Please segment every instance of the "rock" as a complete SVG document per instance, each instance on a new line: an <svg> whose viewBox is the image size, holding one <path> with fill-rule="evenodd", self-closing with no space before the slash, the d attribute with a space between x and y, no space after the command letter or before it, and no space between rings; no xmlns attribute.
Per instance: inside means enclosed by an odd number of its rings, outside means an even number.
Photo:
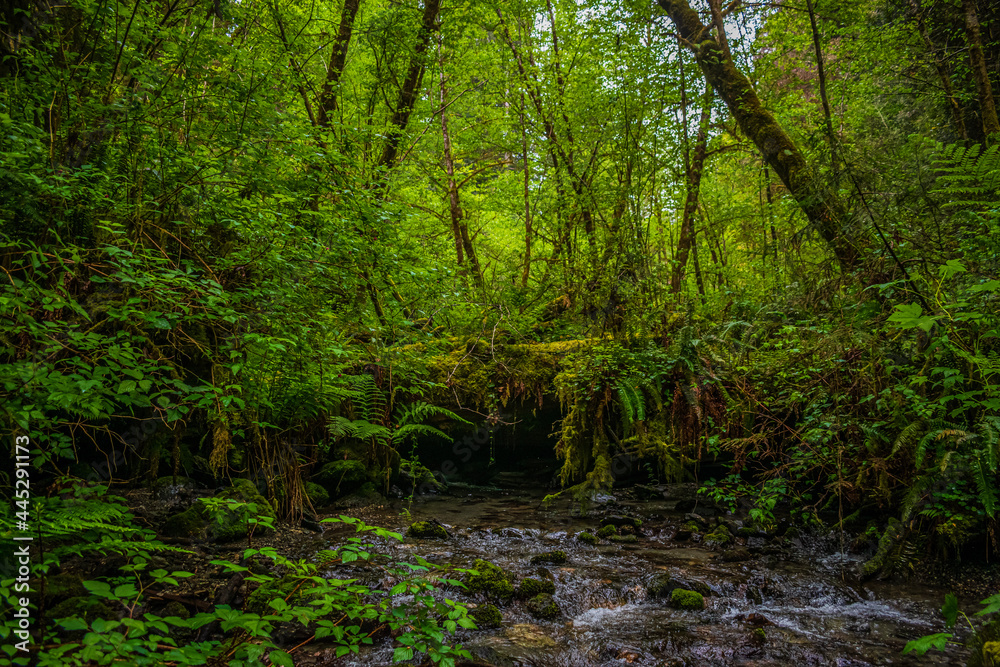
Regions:
<svg viewBox="0 0 1000 667"><path fill-rule="evenodd" d="M636 484L633 488L637 499L649 501L650 500L663 500L665 496L664 490L658 487L638 484Z"/></svg>
<svg viewBox="0 0 1000 667"><path fill-rule="evenodd" d="M613 525L606 525L599 529L597 533L597 538L607 539L613 535L617 535L618 533L617 527Z"/></svg>
<svg viewBox="0 0 1000 667"><path fill-rule="evenodd" d="M608 538L611 542L626 543L634 543L638 542L638 537L634 534L628 534L626 535L613 535Z"/></svg>
<svg viewBox="0 0 1000 667"><path fill-rule="evenodd" d="M615 526L617 528L621 528L627 526L638 530L642 525L641 519L619 515L612 515L601 520L600 524L602 528L609 525Z"/></svg>
<svg viewBox="0 0 1000 667"><path fill-rule="evenodd" d="M767 638L766 632L763 627L759 627L751 631L750 635L750 640L754 643L761 644L765 642Z"/></svg>
<svg viewBox="0 0 1000 667"><path fill-rule="evenodd" d="M481 559L476 559L471 568L477 572L476 574L468 573L465 578L465 582L470 592L474 593L481 592L492 598L502 601L508 601L514 596L514 588L504 571L496 565Z"/></svg>
<svg viewBox="0 0 1000 667"><path fill-rule="evenodd" d="M577 540L591 545L595 545L599 542L599 538L593 534L586 531L582 531L576 535Z"/></svg>
<svg viewBox="0 0 1000 667"><path fill-rule="evenodd" d="M688 610L700 610L704 609L704 600L702 594L694 591L677 588L672 591L669 604L675 609Z"/></svg>
<svg viewBox="0 0 1000 667"><path fill-rule="evenodd" d="M412 537L418 539L446 539L450 536L447 531L441 524L436 521L419 521L411 524L406 533L408 537Z"/></svg>
<svg viewBox="0 0 1000 667"><path fill-rule="evenodd" d="M385 503L385 498L377 490L374 484L370 482L366 482L357 490L339 499L332 504L335 509L356 509L373 505Z"/></svg>
<svg viewBox="0 0 1000 667"><path fill-rule="evenodd" d="M679 541L685 541L691 538L694 532L688 529L682 528L677 530L673 536L673 539Z"/></svg>
<svg viewBox="0 0 1000 667"><path fill-rule="evenodd" d="M327 490L329 497L334 498L349 494L359 488L369 480L368 470L362 461L354 459L342 459L325 464L318 473L314 475L312 481L320 485Z"/></svg>
<svg viewBox="0 0 1000 667"><path fill-rule="evenodd" d="M51 607L54 603L68 598L85 597L90 596L90 593L83 584L83 580L81 576L67 573L61 573L45 577L45 598L46 606Z"/></svg>
<svg viewBox="0 0 1000 667"><path fill-rule="evenodd" d="M750 614L737 616L737 618L749 626L758 627L762 627L768 625L773 625L775 624L763 615L758 613L748 613Z"/></svg>
<svg viewBox="0 0 1000 667"><path fill-rule="evenodd" d="M470 615L476 623L478 629L495 629L501 626L503 618L499 609L493 604L481 605L470 611Z"/></svg>
<svg viewBox="0 0 1000 667"><path fill-rule="evenodd" d="M524 599L533 598L541 594L555 595L555 585L553 581L533 578L525 578L520 584L516 592L517 596Z"/></svg>
<svg viewBox="0 0 1000 667"><path fill-rule="evenodd" d="M330 496L326 489L322 486L313 482L306 482L304 486L306 494L315 509L325 506L329 503Z"/></svg>
<svg viewBox="0 0 1000 667"><path fill-rule="evenodd" d="M566 552L559 550L555 550L535 555L530 560L531 564L540 564L544 563L555 564L564 564L567 560Z"/></svg>
<svg viewBox="0 0 1000 667"><path fill-rule="evenodd" d="M747 548L738 547L736 548L728 549L723 552L720 557L723 562L741 562L749 560L753 557Z"/></svg>
<svg viewBox="0 0 1000 667"><path fill-rule="evenodd" d="M663 574L656 576L647 586L647 592L650 597L669 597L673 591L678 589L687 590L691 590L699 593L703 596L710 596L712 592L709 586L704 582L696 580L690 580L671 575Z"/></svg>
<svg viewBox="0 0 1000 667"><path fill-rule="evenodd" d="M711 532L705 535L705 544L710 547L715 546L723 546L731 542L733 538L728 528L725 524L721 524Z"/></svg>
<svg viewBox="0 0 1000 667"><path fill-rule="evenodd" d="M560 616L560 612L559 608L552 595L543 593L536 596L529 600L527 604L527 608L531 614L538 618L546 620L552 620Z"/></svg>
<svg viewBox="0 0 1000 667"><path fill-rule="evenodd" d="M678 512L690 512L694 510L697 504L695 499L682 499L677 501L675 505L674 510Z"/></svg>
<svg viewBox="0 0 1000 667"><path fill-rule="evenodd" d="M710 522L704 517L698 514L692 513L686 513L684 519L688 522L694 522L701 529L710 527Z"/></svg>
<svg viewBox="0 0 1000 667"><path fill-rule="evenodd" d="M746 599L756 605L761 605L763 602L763 596L761 591L759 587L755 586L748 586L746 593Z"/></svg>

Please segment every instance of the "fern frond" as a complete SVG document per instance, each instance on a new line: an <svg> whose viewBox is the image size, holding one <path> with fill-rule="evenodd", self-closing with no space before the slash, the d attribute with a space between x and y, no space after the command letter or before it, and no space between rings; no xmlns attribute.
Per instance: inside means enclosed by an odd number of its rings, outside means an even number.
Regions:
<svg viewBox="0 0 1000 667"><path fill-rule="evenodd" d="M990 470L987 463L981 459L977 459L972 466L973 477L976 485L980 501L988 516L993 519L997 504L997 497L995 489L995 472Z"/></svg>

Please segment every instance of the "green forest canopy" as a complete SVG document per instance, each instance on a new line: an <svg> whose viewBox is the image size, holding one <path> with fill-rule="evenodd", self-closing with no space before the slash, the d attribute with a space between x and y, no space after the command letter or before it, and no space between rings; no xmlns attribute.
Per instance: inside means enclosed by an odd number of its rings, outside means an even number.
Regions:
<svg viewBox="0 0 1000 667"><path fill-rule="evenodd" d="M446 427L440 410L472 410L495 420L500 405L538 406L559 400L562 420L554 425L563 483L582 493L611 484L610 460L621 453L646 457L669 477L705 456L723 457L739 470L790 481L780 491L812 509L879 510L916 518L949 549L994 525L1000 408L998 339L1000 162L994 94L1000 57L1000 9L983 0L811 0L771 3L604 0L257 2L186 0L139 2L18 0L4 5L0 46L0 290L4 427L33 437L47 471L85 476L93 461L115 459L115 476L152 478L165 474L265 475L270 496L291 514L301 505L303 479L335 449L353 441L355 454L391 478L404 443Z"/></svg>

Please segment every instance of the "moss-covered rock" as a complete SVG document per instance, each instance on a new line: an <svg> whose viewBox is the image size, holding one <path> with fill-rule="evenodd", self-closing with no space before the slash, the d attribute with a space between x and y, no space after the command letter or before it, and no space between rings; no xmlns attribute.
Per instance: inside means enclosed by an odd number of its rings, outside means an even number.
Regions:
<svg viewBox="0 0 1000 667"><path fill-rule="evenodd" d="M566 552L559 550L554 550L552 551L544 552L536 555L531 558L531 564L564 564L567 560Z"/></svg>
<svg viewBox="0 0 1000 667"><path fill-rule="evenodd" d="M517 589L517 596L524 599L533 598L541 594L546 594L553 595L555 592L555 585L553 581L533 578L525 578L520 584Z"/></svg>
<svg viewBox="0 0 1000 667"><path fill-rule="evenodd" d="M183 511L168 517L163 523L159 531L161 535L168 537L187 538L202 537L207 529L204 513L204 508L199 502Z"/></svg>
<svg viewBox="0 0 1000 667"><path fill-rule="evenodd" d="M339 510L347 509L347 510L385 503L385 498L377 489L374 483L367 482L355 491L343 497L338 499L333 503L333 507Z"/></svg>
<svg viewBox="0 0 1000 667"><path fill-rule="evenodd" d="M104 602L97 598L88 596L67 598L47 611L46 617L54 620L72 617L80 618L90 623L98 619L108 620L118 618L115 614Z"/></svg>
<svg viewBox="0 0 1000 667"><path fill-rule="evenodd" d="M45 599L47 606L51 606L57 601L75 597L86 597L91 595L84 585L82 577L78 575L65 573L61 573L45 577Z"/></svg>
<svg viewBox="0 0 1000 667"><path fill-rule="evenodd" d="M327 490L330 498L337 498L350 493L360 488L366 482L370 481L367 468L362 461L354 459L341 459L325 464L318 473L314 475L312 481L320 485Z"/></svg>
<svg viewBox="0 0 1000 667"><path fill-rule="evenodd" d="M447 531L443 526L436 522L428 521L419 521L411 524L406 532L407 536L419 539L447 539L449 536Z"/></svg>
<svg viewBox="0 0 1000 667"><path fill-rule="evenodd" d="M733 538L728 528L725 524L720 524L711 532L706 535L704 542L706 546L723 546L731 542Z"/></svg>
<svg viewBox="0 0 1000 667"><path fill-rule="evenodd" d="M559 617L560 610L552 595L542 593L530 599L527 604L527 608L532 615L538 618L546 620L552 620Z"/></svg>
<svg viewBox="0 0 1000 667"><path fill-rule="evenodd" d="M767 637L766 631L761 627L752 630L750 634L751 641L755 643L763 643L766 641Z"/></svg>
<svg viewBox="0 0 1000 667"><path fill-rule="evenodd" d="M595 545L599 542L599 538L593 534L587 531L582 531L575 536L580 541L591 545Z"/></svg>
<svg viewBox="0 0 1000 667"><path fill-rule="evenodd" d="M502 614L498 608L492 604L479 605L469 613L477 625L478 629L491 629L500 627L503 619Z"/></svg>
<svg viewBox="0 0 1000 667"><path fill-rule="evenodd" d="M638 537L634 534L627 534L625 535L613 535L608 538L611 542L626 543L634 543L638 542Z"/></svg>
<svg viewBox="0 0 1000 667"><path fill-rule="evenodd" d="M669 602L670 606L676 609L687 610L699 610L704 609L704 600L702 594L695 591L677 588L672 591Z"/></svg>
<svg viewBox="0 0 1000 667"><path fill-rule="evenodd" d="M317 508L325 506L329 503L330 497L326 489L322 486L313 482L306 482L304 486L306 494L314 507Z"/></svg>
<svg viewBox="0 0 1000 667"><path fill-rule="evenodd" d="M618 535L618 530L616 526L612 525L607 525L600 528L597 533L597 537L603 539L607 539L614 535Z"/></svg>
<svg viewBox="0 0 1000 667"><path fill-rule="evenodd" d="M470 592L476 593L481 592L494 599L502 601L509 601L514 596L514 588L507 575L500 567L482 559L475 559L471 569L475 570L476 574L468 573L465 578L465 582Z"/></svg>
<svg viewBox="0 0 1000 667"><path fill-rule="evenodd" d="M647 592L650 597L670 597L674 590L678 589L687 590L691 590L699 593L703 596L707 596L711 595L711 589L705 582L683 578L676 576L666 574L662 574L653 578L647 586Z"/></svg>
<svg viewBox="0 0 1000 667"><path fill-rule="evenodd" d="M245 539L251 528L256 536L274 532L263 524L251 525L251 519L267 518L272 521L276 519L275 513L269 502L260 494L253 482L246 479L235 479L232 486L215 495L215 499L219 503L211 508L203 507L208 520L208 536L216 541L227 542ZM205 505L204 501L197 504Z"/></svg>

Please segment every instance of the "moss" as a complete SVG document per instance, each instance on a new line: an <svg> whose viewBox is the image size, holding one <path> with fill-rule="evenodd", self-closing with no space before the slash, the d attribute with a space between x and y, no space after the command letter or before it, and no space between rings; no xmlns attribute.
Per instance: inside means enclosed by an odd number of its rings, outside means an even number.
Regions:
<svg viewBox="0 0 1000 667"><path fill-rule="evenodd" d="M553 551L545 552L536 555L531 558L531 564L541 564L545 563L554 564L564 564L567 560L566 552L559 550L555 550Z"/></svg>
<svg viewBox="0 0 1000 667"><path fill-rule="evenodd" d="M98 619L110 620L116 618L114 612L100 600L93 597L73 597L65 600L49 610L46 615L49 619L59 619L71 617L80 618L90 623Z"/></svg>
<svg viewBox="0 0 1000 667"><path fill-rule="evenodd" d="M617 528L613 525L606 525L599 529L597 533L597 538L607 539L614 535L618 534Z"/></svg>
<svg viewBox="0 0 1000 667"><path fill-rule="evenodd" d="M582 531L576 536L579 541L589 544L594 545L599 542L599 538L593 534L586 531Z"/></svg>
<svg viewBox="0 0 1000 667"><path fill-rule="evenodd" d="M762 643L766 640L767 636L766 631L762 628L756 628L751 631L750 635L753 641L758 643Z"/></svg>
<svg viewBox="0 0 1000 667"><path fill-rule="evenodd" d="M688 531L692 533L697 533L702 532L702 527L699 523L692 520L687 522L683 524L682 529Z"/></svg>
<svg viewBox="0 0 1000 667"><path fill-rule="evenodd" d="M520 584L517 590L517 596L521 598L533 598L541 594L546 594L553 595L555 592L555 585L553 581L533 578L526 578Z"/></svg>
<svg viewBox="0 0 1000 667"><path fill-rule="evenodd" d="M717 528L705 536L705 542L706 546L723 546L731 542L733 538L729 530L724 524L720 524Z"/></svg>
<svg viewBox="0 0 1000 667"><path fill-rule="evenodd" d="M160 611L159 615L165 618L174 617L186 620L190 618L191 614L185 605L177 601L171 601Z"/></svg>
<svg viewBox="0 0 1000 667"><path fill-rule="evenodd" d="M77 597L86 597L91 595L83 584L83 580L81 576L67 573L61 573L45 577L45 599L47 604L51 606L54 601Z"/></svg>
<svg viewBox="0 0 1000 667"><path fill-rule="evenodd" d="M447 539L449 536L445 528L436 522L426 521L419 521L411 524L407 531L407 536L419 539Z"/></svg>
<svg viewBox="0 0 1000 667"><path fill-rule="evenodd" d="M634 534L628 534L626 535L613 535L608 539L613 542L626 543L634 543L638 542L638 537Z"/></svg>
<svg viewBox="0 0 1000 667"><path fill-rule="evenodd" d="M258 491L254 483L246 479L235 479L232 486L217 494L215 498L222 501L234 501L242 504L235 507L224 506L209 511L205 508L203 516L209 516L208 534L210 538L220 542L227 542L245 539L251 526L255 535L260 535L272 532L263 525L250 526L249 520L260 516L275 520L276 514L270 504Z"/></svg>
<svg viewBox="0 0 1000 667"><path fill-rule="evenodd" d="M477 574L468 573L465 582L470 592L482 592L495 599L505 601L510 600L514 594L514 587L503 570L490 562L480 559L475 559L472 568Z"/></svg>
<svg viewBox="0 0 1000 667"><path fill-rule="evenodd" d="M199 502L190 508L167 518L160 528L160 534L167 537L186 538L201 536L206 528L205 523L204 508Z"/></svg>
<svg viewBox="0 0 1000 667"><path fill-rule="evenodd" d="M367 482L358 489L350 494L339 499L332 504L336 509L355 509L381 503L385 501L385 497L377 491L375 483Z"/></svg>
<svg viewBox="0 0 1000 667"><path fill-rule="evenodd" d="M478 629L483 629L500 628L503 619L500 611L494 604L486 604L475 608L469 613L477 625Z"/></svg>
<svg viewBox="0 0 1000 667"><path fill-rule="evenodd" d="M647 587L647 591L650 597L668 597L677 589L695 591L703 596L707 596L711 595L711 589L707 584L701 581L693 580L689 580L665 574L654 577Z"/></svg>
<svg viewBox="0 0 1000 667"><path fill-rule="evenodd" d="M322 486L313 482L305 482L305 488L306 494L314 507L318 508L327 505L329 502L330 496L326 489Z"/></svg>
<svg viewBox="0 0 1000 667"><path fill-rule="evenodd" d="M530 599L527 604L527 608L531 614L538 618L546 620L552 620L559 617L560 610L552 595L542 593Z"/></svg>
<svg viewBox="0 0 1000 667"><path fill-rule="evenodd" d="M317 474L313 476L313 481L326 489L332 499L348 494L362 486L365 482L369 481L368 471L364 463L360 460L348 459L335 461L325 464Z"/></svg>
<svg viewBox="0 0 1000 667"><path fill-rule="evenodd" d="M704 600L702 594L694 591L677 588L671 592L670 602L670 606L677 609L686 610L699 610L704 609Z"/></svg>

